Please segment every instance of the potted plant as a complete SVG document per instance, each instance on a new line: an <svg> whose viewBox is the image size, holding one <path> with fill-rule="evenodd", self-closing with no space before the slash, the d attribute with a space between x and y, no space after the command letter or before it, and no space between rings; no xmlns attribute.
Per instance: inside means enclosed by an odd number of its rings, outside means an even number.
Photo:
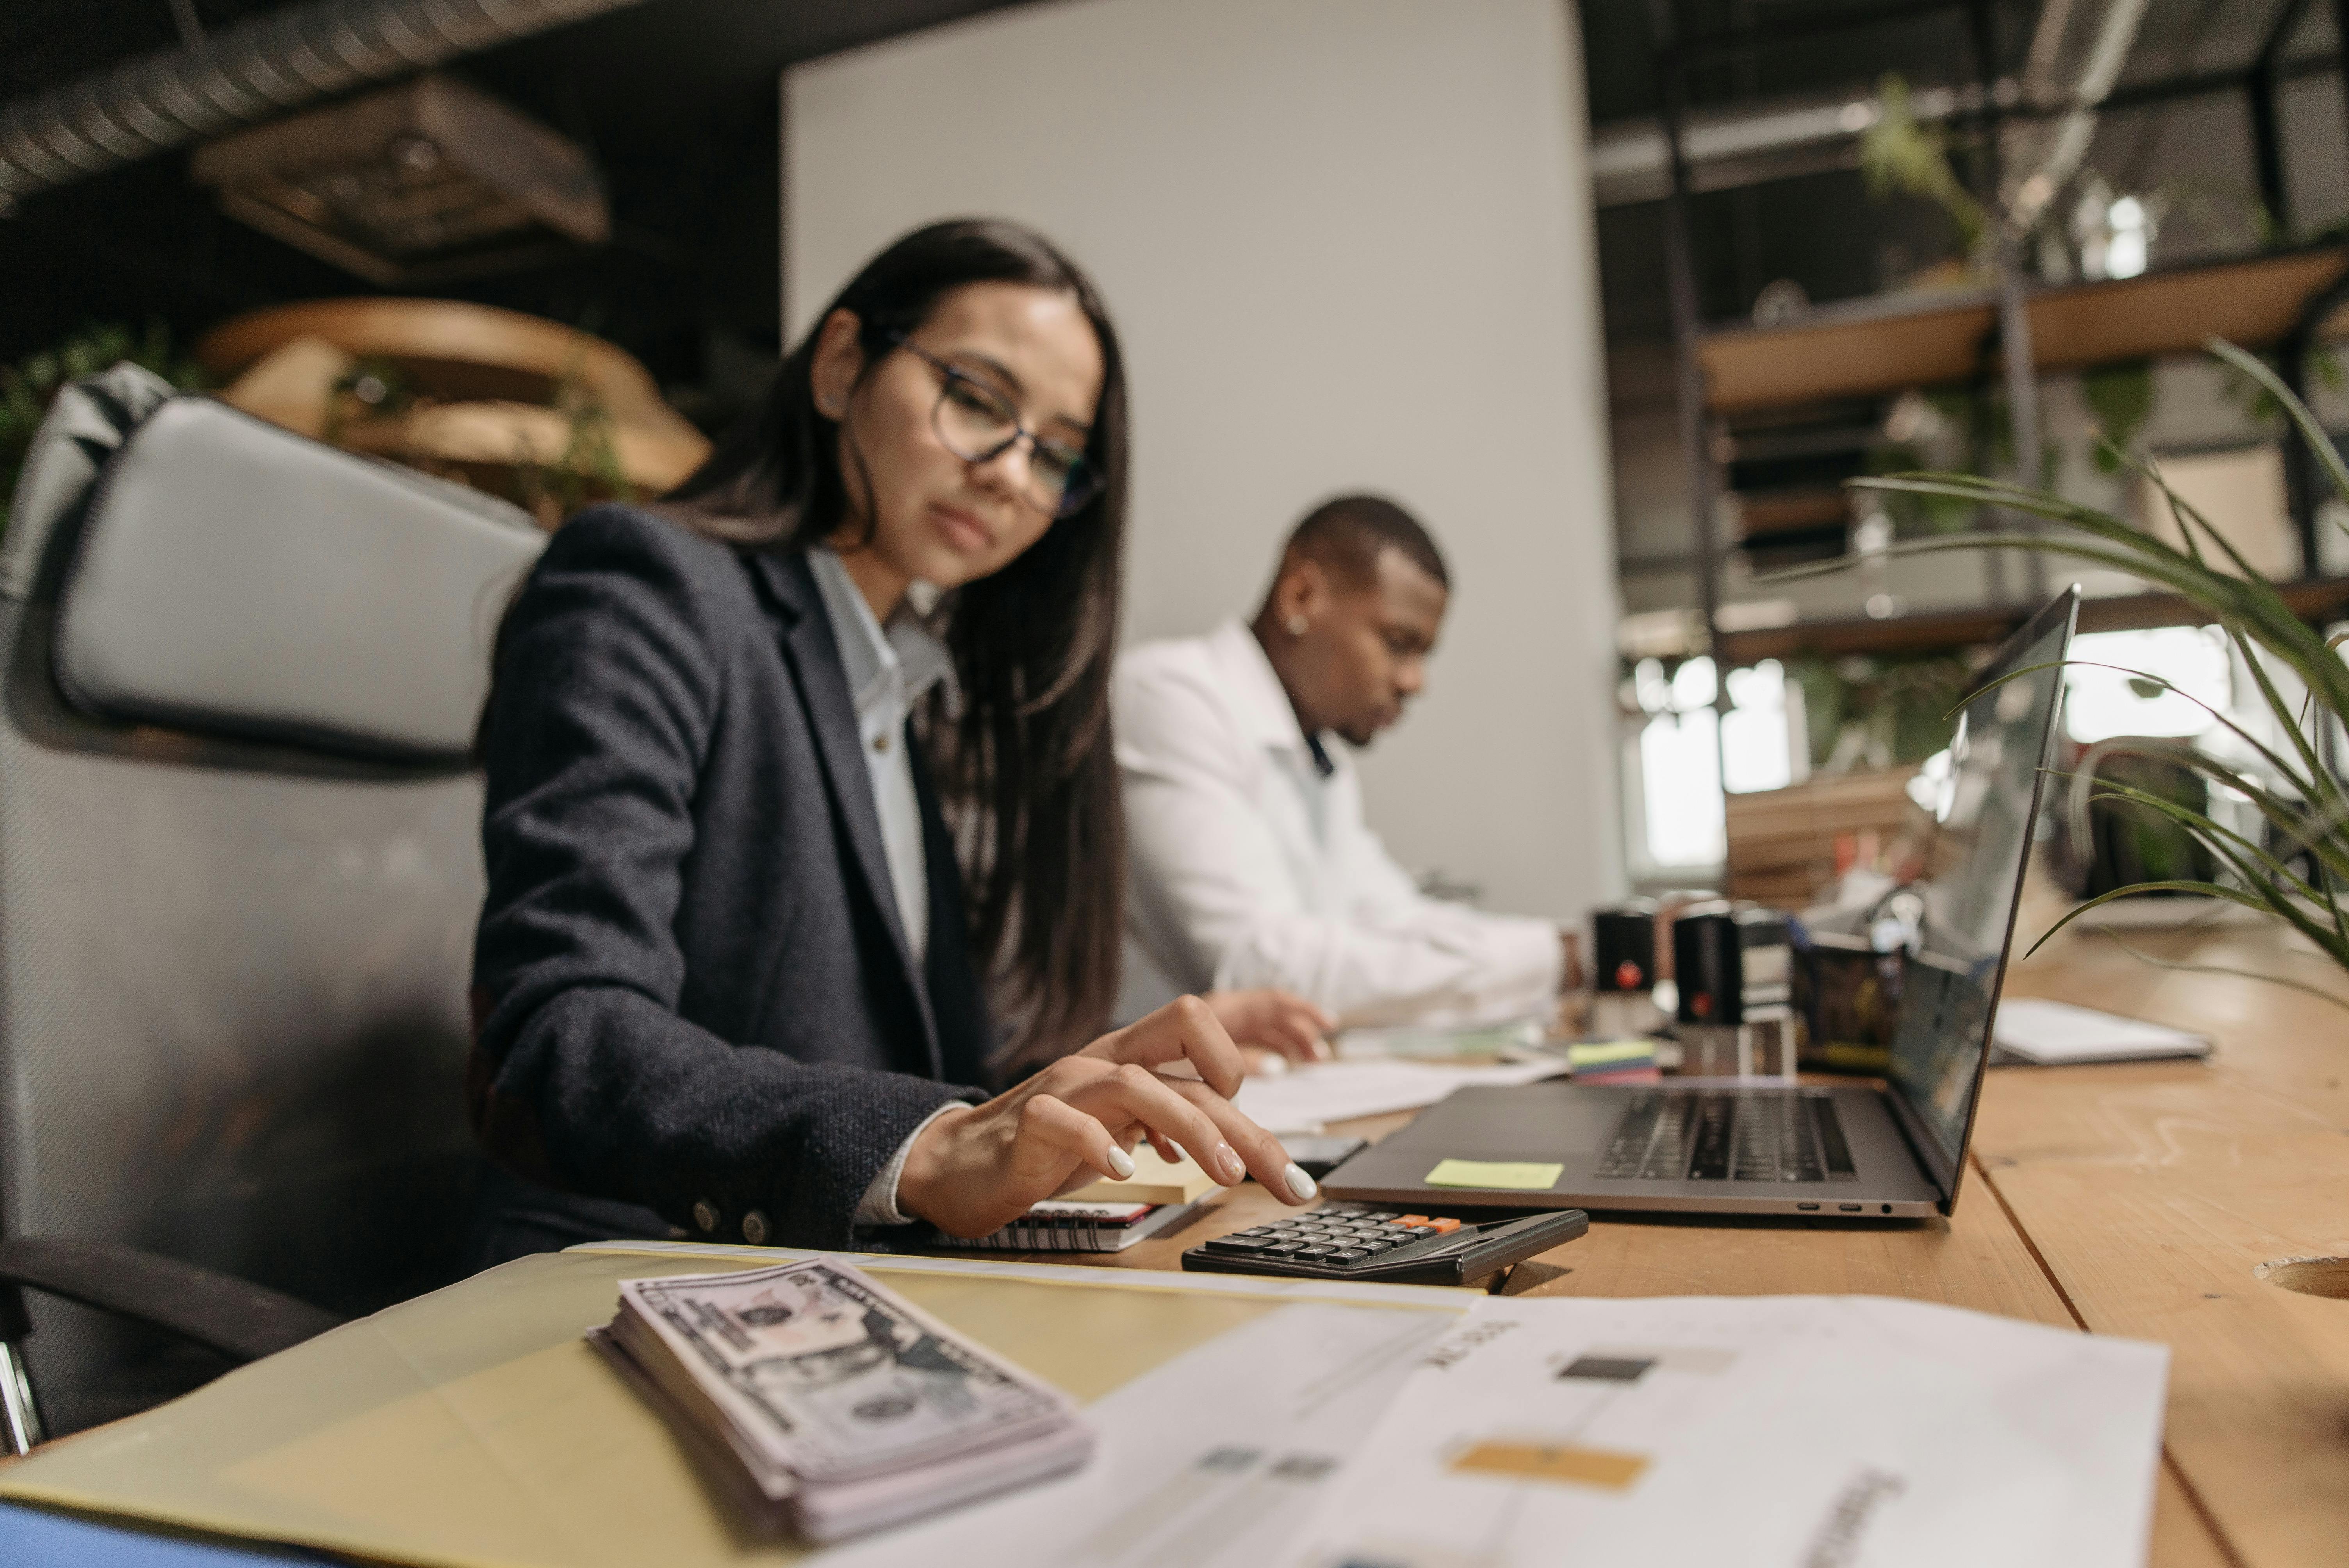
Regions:
<svg viewBox="0 0 2349 1568"><path fill-rule="evenodd" d="M2168 793L2109 778L2095 779L2086 798L2164 819L2205 849L2219 875L2134 882L2102 893L2075 906L2041 942L2081 913L2122 896L2162 890L2226 900L2292 926L2339 968L2349 973L2349 790L2313 738L2323 717L2349 721L2349 667L2331 643L2296 615L2275 585L2262 578L2198 511L2165 483L2157 466L2133 458L2107 442L2106 450L2162 490L2179 520L2184 548L2175 547L2117 516L2069 500L2049 490L1956 473L1906 473L1850 480L1852 486L2002 508L2041 517L2058 526L2036 534L1976 532L1920 539L1893 547L1901 553L1992 547L2034 549L2132 574L2180 597L2212 619L2239 653L2276 722L2276 738L2262 738L2225 713L2208 709L2257 762L2241 767L2198 750L2185 754L2189 767L2251 802L2267 827L2257 836L2235 830ZM2261 359L2215 338L2209 350L2263 387L2298 426L2337 493L2349 502L2349 469L2308 407ZM2256 976L2303 989L2349 1009L2349 998L2287 977ZM2305 705L2296 705L2277 686L2278 670L2289 670L2306 693ZM2157 676L2128 670L2131 678L2170 692L2179 689Z"/></svg>

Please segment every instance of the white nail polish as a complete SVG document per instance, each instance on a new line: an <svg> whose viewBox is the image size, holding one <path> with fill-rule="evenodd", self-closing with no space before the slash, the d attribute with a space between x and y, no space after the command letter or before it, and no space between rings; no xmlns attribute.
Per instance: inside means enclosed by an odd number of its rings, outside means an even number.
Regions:
<svg viewBox="0 0 2349 1568"><path fill-rule="evenodd" d="M1246 1166L1238 1155L1226 1145L1218 1147L1216 1161L1226 1182L1237 1184L1247 1178Z"/></svg>
<svg viewBox="0 0 2349 1568"><path fill-rule="evenodd" d="M1132 1155L1122 1148L1113 1145L1108 1155L1108 1163L1119 1180L1130 1179L1135 1173L1136 1166Z"/></svg>
<svg viewBox="0 0 2349 1568"><path fill-rule="evenodd" d="M1292 1162L1286 1167L1284 1178L1293 1197L1300 1202L1311 1200L1318 1194L1318 1184L1297 1164Z"/></svg>

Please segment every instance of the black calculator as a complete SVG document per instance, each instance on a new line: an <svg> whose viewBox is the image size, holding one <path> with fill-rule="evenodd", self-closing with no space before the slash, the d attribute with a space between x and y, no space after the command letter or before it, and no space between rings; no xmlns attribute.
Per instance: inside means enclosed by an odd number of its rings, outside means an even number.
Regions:
<svg viewBox="0 0 2349 1568"><path fill-rule="evenodd" d="M1482 1224L1356 1204L1333 1204L1241 1231L1188 1249L1181 1256L1185 1270L1326 1279L1455 1285L1465 1284L1586 1233L1589 1216L1581 1210L1558 1211Z"/></svg>

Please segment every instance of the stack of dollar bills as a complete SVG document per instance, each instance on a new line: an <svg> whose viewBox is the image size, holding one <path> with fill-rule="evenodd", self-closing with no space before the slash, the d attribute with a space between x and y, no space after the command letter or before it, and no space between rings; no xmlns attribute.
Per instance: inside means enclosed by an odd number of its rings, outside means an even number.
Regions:
<svg viewBox="0 0 2349 1568"><path fill-rule="evenodd" d="M812 1258L753 1271L624 1281L615 1320L588 1337L664 1416L761 1522L824 1542L957 1505L1080 1468L1092 1453L1094 1434L1065 1395L961 1337L844 1261Z"/></svg>

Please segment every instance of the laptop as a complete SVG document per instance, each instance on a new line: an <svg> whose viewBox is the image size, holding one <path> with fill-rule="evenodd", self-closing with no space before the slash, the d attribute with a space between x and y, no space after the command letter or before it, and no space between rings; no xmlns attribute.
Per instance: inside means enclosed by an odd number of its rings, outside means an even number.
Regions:
<svg viewBox="0 0 2349 1568"><path fill-rule="evenodd" d="M1932 802L1937 827L1921 891L1926 908L1921 945L1907 966L1884 1087L1816 1087L1719 1080L1607 1087L1552 1079L1521 1087L1463 1088L1331 1172L1321 1185L1330 1199L1423 1209L1537 1208L1870 1218L1950 1214L1959 1191L2056 717L2080 592L2074 586L2037 613L2001 647L1961 711L1951 750L1952 768ZM1446 1160L1559 1168L1547 1190L1429 1185L1427 1177Z"/></svg>

